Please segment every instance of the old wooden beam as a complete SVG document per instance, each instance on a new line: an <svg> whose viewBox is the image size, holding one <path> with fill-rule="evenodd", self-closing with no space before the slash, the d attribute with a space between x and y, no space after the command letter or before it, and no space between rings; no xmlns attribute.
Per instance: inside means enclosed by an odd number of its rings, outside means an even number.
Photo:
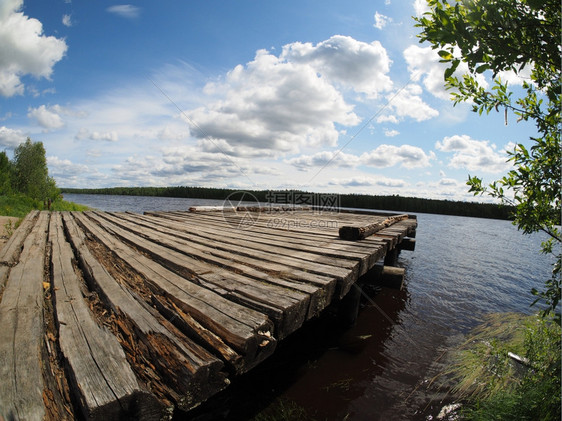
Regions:
<svg viewBox="0 0 562 421"><path fill-rule="evenodd" d="M7 420L16 419L43 420L46 412L43 396L44 389L42 348L44 344L43 287L45 263L46 237L49 216L47 212L42 212L29 235L25 239L20 261L11 269L0 306L0 414Z"/></svg>
<svg viewBox="0 0 562 421"><path fill-rule="evenodd" d="M91 288L98 292L102 300L113 312L115 319L111 318L121 331L126 330L130 335L119 335L125 349L134 349L134 355L129 356L130 360L139 361L138 366L133 364L133 369L141 379L166 399L173 399L175 405L184 410L192 408L227 386L226 374L223 370L223 364L219 359L174 328L172 324L153 309L137 300L125 286L117 282L92 254L87 246L84 232L80 229L70 214L64 214L64 220L67 232L85 276ZM145 370L145 364L153 365L154 370ZM150 372L152 376L147 376L144 372Z"/></svg>
<svg viewBox="0 0 562 421"><path fill-rule="evenodd" d="M51 247L51 279L53 283L57 323L59 330L59 343L61 351L67 363L74 394L85 419L100 420L121 418L125 416L146 419L146 414L154 414L154 410L162 407L155 397L142 389L126 358L125 354L115 336L106 329L97 324L81 292L80 281L72 263L74 256L70 245L65 239L60 213L54 213L50 219L49 236ZM144 413L136 413L141 400L143 404Z"/></svg>
<svg viewBox="0 0 562 421"><path fill-rule="evenodd" d="M367 225L355 226L343 226L339 228L339 236L341 239L353 241L362 240L372 235L381 230L390 226L395 223L408 218L409 217L407 214L403 214L386 218L384 221L371 224Z"/></svg>
<svg viewBox="0 0 562 421"><path fill-rule="evenodd" d="M112 232L114 238L119 238L151 256L154 260L181 276L193 279L197 283L218 293L248 308L257 310L271 317L275 324L275 337L281 338L286 336L300 327L306 318L309 307L310 296L299 291L289 289L268 281L275 274L224 259L226 267L208 262L207 256L203 256L188 244L176 245L175 243L165 244L157 242L155 237L143 238L144 231L126 230L113 223L110 216L93 213L87 213L91 218L97 221ZM214 263L218 262L217 258L211 254Z"/></svg>
<svg viewBox="0 0 562 421"><path fill-rule="evenodd" d="M142 276L154 295L160 302L160 306L167 307L171 319L180 326L185 328L190 326L187 334L198 335L201 342L206 344L206 348L214 351L237 371L244 372L272 353L275 347L276 341L271 335L272 325L267 317L253 310L232 302L170 270L133 249L121 241L118 233L132 241L140 242L144 250L154 256L159 252L163 254L167 251L153 243L143 245L141 239L119 229L103 219L99 220L112 234L106 231L96 224L97 217L90 213L92 220L79 213L74 214L81 224L101 242ZM160 261L173 258L175 265L189 265L190 259L185 256L159 256ZM174 314L174 307L170 308L167 303L183 310L181 314ZM211 276L212 272L207 268L200 271L205 276ZM196 321L198 325L189 325L192 320ZM190 317L182 318L183 314Z"/></svg>
<svg viewBox="0 0 562 421"><path fill-rule="evenodd" d="M26 216L19 226L0 250L0 297L8 276L11 267L16 264L20 255L25 240L32 229L39 214L39 211L31 211Z"/></svg>

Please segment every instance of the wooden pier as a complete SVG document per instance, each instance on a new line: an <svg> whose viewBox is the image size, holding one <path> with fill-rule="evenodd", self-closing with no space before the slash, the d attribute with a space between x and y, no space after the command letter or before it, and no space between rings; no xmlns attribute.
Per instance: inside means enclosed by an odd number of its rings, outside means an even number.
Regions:
<svg viewBox="0 0 562 421"><path fill-rule="evenodd" d="M399 249L413 250L417 222L414 216L402 215L239 208L226 210L196 209L181 212L119 213L93 212L77 213L31 212L0 251L0 415L6 420L73 419L77 416L92 419L160 419L170 417L175 407L188 411L229 385L231 379L251 369L273 353L275 345L332 304L342 300L361 276L375 271L375 264L383 259L391 266Z"/></svg>

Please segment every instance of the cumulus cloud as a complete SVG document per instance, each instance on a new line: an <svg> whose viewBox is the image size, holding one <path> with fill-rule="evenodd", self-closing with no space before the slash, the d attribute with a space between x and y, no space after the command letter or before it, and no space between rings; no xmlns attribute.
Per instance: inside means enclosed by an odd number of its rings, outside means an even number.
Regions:
<svg viewBox="0 0 562 421"><path fill-rule="evenodd" d="M414 0L413 4L416 15L416 16L421 17L426 12L430 11L430 8L427 2L427 0Z"/></svg>
<svg viewBox="0 0 562 421"><path fill-rule="evenodd" d="M113 142L117 142L119 139L118 135L116 131L101 132L97 131L90 131L82 127L75 136L76 140L88 139L93 140L99 140Z"/></svg>
<svg viewBox="0 0 562 421"><path fill-rule="evenodd" d="M255 180L259 180L257 175L270 174L280 175L275 170L261 167L248 161L227 156L223 154L203 152L194 146L163 147L159 155L137 156L128 157L121 164L115 165L112 169L115 178L119 179L123 184L146 185L177 185L194 184L206 186L216 185L216 183L229 184L235 179L246 176L246 180L253 184Z"/></svg>
<svg viewBox="0 0 562 421"><path fill-rule="evenodd" d="M129 19L134 19L138 17L140 13L140 8L129 4L125 4L123 5L116 5L108 7L106 10L110 13Z"/></svg>
<svg viewBox="0 0 562 421"><path fill-rule="evenodd" d="M49 173L56 181L58 186L67 187L82 187L85 185L95 185L107 179L107 175L100 172L96 169L84 164L77 164L68 159L62 159L57 156L47 156L47 164L49 169Z"/></svg>
<svg viewBox="0 0 562 421"><path fill-rule="evenodd" d="M510 85L517 85L521 86L525 82L531 83L531 75L534 65L526 65L522 70L517 73L511 70L498 72L497 76L502 82L506 82Z"/></svg>
<svg viewBox="0 0 562 421"><path fill-rule="evenodd" d="M27 116L32 119L35 119L38 124L42 127L47 130L52 129L56 129L60 128L64 126L64 122L61 116L62 112L62 108L57 105L48 107L42 104L39 108L29 108Z"/></svg>
<svg viewBox="0 0 562 421"><path fill-rule="evenodd" d="M47 156L47 163L49 167L49 171L52 176L59 176L63 175L68 176L68 174L82 174L89 171L87 166L82 164L73 164L70 160L66 159L61 159L56 156Z"/></svg>
<svg viewBox="0 0 562 421"><path fill-rule="evenodd" d="M73 23L71 19L71 15L67 14L64 14L62 18L62 22L64 26L70 27L74 24Z"/></svg>
<svg viewBox="0 0 562 421"><path fill-rule="evenodd" d="M453 135L455 136L445 137L442 142L436 141L435 148L443 152L453 153L453 157L450 160L448 166L452 168L464 168L471 171L493 173L498 173L506 170L511 166L506 162L507 157L504 151L497 152L495 145L486 140L476 140L472 139L467 135Z"/></svg>
<svg viewBox="0 0 562 421"><path fill-rule="evenodd" d="M336 166L339 167L354 167L360 164L360 158L354 155L341 152L324 151L311 155L305 155L286 160L285 162L290 164L301 170L305 170L314 167Z"/></svg>
<svg viewBox="0 0 562 421"><path fill-rule="evenodd" d="M397 188L404 187L408 185L406 181L399 179L391 178L383 176L359 176L355 177L340 179L333 179L328 183L331 185L349 187L368 187L377 186Z"/></svg>
<svg viewBox="0 0 562 421"><path fill-rule="evenodd" d="M52 74L54 65L63 58L67 50L67 46L64 40L51 36L44 36L41 22L36 19L25 16L21 10L24 0L4 0L0 8L0 95L7 97L24 94L24 84L21 79L25 75L30 74L38 78L50 78Z"/></svg>
<svg viewBox="0 0 562 421"><path fill-rule="evenodd" d="M397 165L410 169L427 167L431 165L430 161L435 158L433 152L425 153L421 148L410 145L403 145L399 146L382 144L372 151L363 153L360 157L361 162L363 165L381 168L391 167Z"/></svg>
<svg viewBox="0 0 562 421"><path fill-rule="evenodd" d="M336 35L317 44L297 42L284 46L281 59L291 62L310 66L317 72L332 82L338 83L356 92L365 94L374 99L381 92L391 91L393 85L388 73L390 69L391 62L385 49L379 41L374 41L370 43L361 42L347 36Z"/></svg>
<svg viewBox="0 0 562 421"><path fill-rule="evenodd" d="M439 112L423 101L422 97L423 89L418 85L412 84L407 86L397 93L386 95L389 102L386 113L377 118L377 122L392 122L397 123L407 117L412 118L419 122L439 116Z"/></svg>
<svg viewBox="0 0 562 421"><path fill-rule="evenodd" d="M15 129L11 129L5 126L0 126L0 147L10 148L14 148L18 146L18 145L26 140L27 136L20 130Z"/></svg>
<svg viewBox="0 0 562 421"><path fill-rule="evenodd" d="M257 151L267 157L273 154L295 153L304 147L334 147L342 130L338 126L353 126L361 122L352 105L346 102L345 95L351 93L373 98L382 92L389 92L393 84L388 76L390 61L385 50L379 42L363 43L352 38L338 35L316 44L295 42L284 46L279 56L265 50L259 50L252 61L244 65L239 65L229 72L224 79L208 83L202 92L209 97L205 105L185 113L192 135L200 139L207 139L204 144L207 150L221 150L234 156L256 156Z"/></svg>
<svg viewBox="0 0 562 421"><path fill-rule="evenodd" d="M411 75L411 79L416 82L422 80L426 90L436 97L447 100L450 100L450 92L446 90L443 77L445 71L449 66L448 64L439 62L441 59L437 52L430 47L420 47L416 45L412 45L404 50L403 55L408 65L408 69ZM468 73L468 67L466 63L461 62L453 75L459 77L460 75ZM483 75L477 75L476 78L479 84L485 88L489 85Z"/></svg>
<svg viewBox="0 0 562 421"><path fill-rule="evenodd" d="M381 30L388 24L392 22L392 18L389 17L382 14L381 14L377 11L374 16L375 24L374 22L374 27Z"/></svg>
<svg viewBox="0 0 562 421"><path fill-rule="evenodd" d="M397 146L383 144L372 150L364 153L358 156L341 152L324 151L311 155L305 155L284 161L302 170L314 167L332 166L343 167L347 167L366 166L380 168L385 168L399 165L405 168L421 168L431 166L431 161L436 158L433 152L426 153L419 147L408 145Z"/></svg>
<svg viewBox="0 0 562 421"><path fill-rule="evenodd" d="M400 132L396 130L390 129L385 129L384 134L387 137L394 137L400 134Z"/></svg>

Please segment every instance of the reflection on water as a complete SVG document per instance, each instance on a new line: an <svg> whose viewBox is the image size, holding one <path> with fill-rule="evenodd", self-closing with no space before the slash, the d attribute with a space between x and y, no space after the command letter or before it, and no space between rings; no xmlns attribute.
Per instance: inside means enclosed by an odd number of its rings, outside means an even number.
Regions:
<svg viewBox="0 0 562 421"><path fill-rule="evenodd" d="M418 214L418 226L415 252L402 252L398 264L406 268L406 289L400 292L383 288L378 294L370 292L371 301L366 300L355 326L348 328L340 327L330 310L320 319L314 320L282 342L274 356L237 381L194 413L200 420L223 419L248 419L278 398L293 402L305 409L310 417L317 420L384 420L425 419L441 398L428 386L443 362L444 351L459 342L464 334L477 323L482 315L489 312L514 311L531 313L531 287L541 289L544 280L550 277L551 263L549 257L539 254L541 235L523 236L510 222L472 218L424 214ZM110 211L132 211L186 209L194 205L221 205L222 201L158 198L135 198L115 196L82 197L78 195L66 195L65 199Z"/></svg>

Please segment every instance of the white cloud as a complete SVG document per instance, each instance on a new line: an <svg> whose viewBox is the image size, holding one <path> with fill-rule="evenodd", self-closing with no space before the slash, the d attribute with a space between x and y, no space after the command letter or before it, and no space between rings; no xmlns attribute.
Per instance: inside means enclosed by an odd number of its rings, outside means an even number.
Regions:
<svg viewBox="0 0 562 421"><path fill-rule="evenodd" d="M206 84L203 92L208 98L201 101L207 105L185 112L193 136L206 140L202 142L207 151L222 151L234 156L268 156L299 152L300 148L335 146L341 133L337 126L354 126L360 122L353 106L346 102L345 95L354 93L373 98L392 89L392 82L388 75L391 62L385 50L379 42L365 43L346 36L337 35L316 44L297 42L285 45L278 56L266 50L258 50L253 61L243 65L238 65L222 79Z"/></svg>
<svg viewBox="0 0 562 421"><path fill-rule="evenodd" d="M467 135L455 135L450 137L445 137L442 142L437 141L435 145L436 149L454 154L450 160L448 166L452 168L464 168L472 171L492 173L498 173L504 171L510 168L510 164L506 162L507 157L504 151L496 152L496 146L490 143L486 140L476 140L472 139Z"/></svg>
<svg viewBox="0 0 562 421"><path fill-rule="evenodd" d="M399 122L398 118L396 116L389 114L383 114L378 117L377 117L376 121L379 123L383 123L387 122L389 123L398 124Z"/></svg>
<svg viewBox="0 0 562 421"><path fill-rule="evenodd" d="M372 151L363 153L360 157L362 165L370 166L380 168L384 168L398 165L410 169L427 167L431 165L430 161L435 158L433 152L426 154L421 148L410 145L403 145L399 146L382 144Z"/></svg>
<svg viewBox="0 0 562 421"><path fill-rule="evenodd" d="M384 131L384 135L387 137L394 137L400 134L400 132L396 130L386 129Z"/></svg>
<svg viewBox="0 0 562 421"><path fill-rule="evenodd" d="M137 7L130 4L126 4L122 5L117 5L111 6L106 9L109 12L128 19L134 19L138 17L140 13L140 8Z"/></svg>
<svg viewBox="0 0 562 421"><path fill-rule="evenodd" d="M416 15L416 16L421 17L424 13L429 11L431 10L427 2L427 0L414 0L414 4L413 4Z"/></svg>
<svg viewBox="0 0 562 421"><path fill-rule="evenodd" d="M95 131L91 132L87 129L81 128L77 134L75 135L75 139L79 140L86 139L95 140L99 140L113 142L117 142L119 139L118 135L116 131L101 132Z"/></svg>
<svg viewBox="0 0 562 421"><path fill-rule="evenodd" d="M411 79L416 82L422 80L424 88L433 95L441 99L450 100L450 91L445 90L444 72L450 65L446 63L439 63L441 59L437 51L429 47L420 47L416 45L412 45L404 50L403 54L405 59L408 64L408 69L411 75ZM468 67L466 63L461 62L453 75L459 77L460 75L468 73ZM475 78L482 87L487 88L488 84L484 76L479 74Z"/></svg>
<svg viewBox="0 0 562 421"><path fill-rule="evenodd" d="M287 160L284 162L291 164L299 169L304 170L314 167L324 167L328 166L347 167L354 167L360 164L360 158L354 155L348 154L342 152L322 151L324 152L319 152L313 155L305 155Z"/></svg>
<svg viewBox="0 0 562 421"><path fill-rule="evenodd" d="M58 105L46 107L45 105L41 105L40 107L36 108L29 108L27 116L30 118L35 119L38 124L42 127L47 130L52 129L56 129L60 128L64 126L64 122L61 116L62 108Z"/></svg>
<svg viewBox="0 0 562 421"><path fill-rule="evenodd" d="M395 118L385 117L388 119L384 120L382 115L378 120L380 122L385 121L394 122L392 120L399 121L405 117L412 118L419 122L439 116L439 112L424 102L421 96L423 91L419 85L411 84L402 89L401 91L396 94L388 94L387 98L389 102L388 113L395 113Z"/></svg>
<svg viewBox="0 0 562 421"><path fill-rule="evenodd" d="M427 167L431 165L430 161L435 158L433 151L427 154L419 147L408 145L397 146L384 144L379 146L375 149L364 153L358 156L341 152L324 151L311 155L305 155L284 161L302 170L314 167L321 167L325 166L336 167L349 167L364 166L380 168L385 168L400 165L407 169Z"/></svg>
<svg viewBox="0 0 562 421"><path fill-rule="evenodd" d="M501 79L502 82L506 82L510 85L517 85L521 86L525 82L531 83L531 76L532 70L534 66L533 64L529 64L522 69L522 70L517 73L511 70L509 71L504 71L498 72L497 77Z"/></svg>
<svg viewBox="0 0 562 421"><path fill-rule="evenodd" d="M181 129L175 128L168 126L166 126L159 130L157 134L158 139L163 140L180 140L185 139L189 137L189 131L186 127Z"/></svg>
<svg viewBox="0 0 562 421"><path fill-rule="evenodd" d="M98 185L99 181L107 180L107 176L96 169L84 164L77 164L68 159L61 159L56 156L47 156L47 162L50 176L54 178L59 186L64 187L76 187L93 186Z"/></svg>
<svg viewBox="0 0 562 421"><path fill-rule="evenodd" d="M51 36L44 36L41 22L36 19L25 16L21 11L23 0L4 0L0 8L0 95L7 97L24 94L24 84L21 79L25 74L30 74L38 78L45 78L49 79L52 74L54 65L65 55L67 48L65 41Z"/></svg>
<svg viewBox="0 0 562 421"><path fill-rule="evenodd" d="M412 80L417 81L423 79L424 87L433 95L442 99L450 99L450 93L445 90L443 74L447 67L445 64L439 62L440 58L435 50L430 47L420 47L416 45L412 45L404 50L404 56L408 65L408 69L411 74Z"/></svg>
<svg viewBox="0 0 562 421"><path fill-rule="evenodd" d="M374 16L375 24L374 22L374 27L381 30L388 24L392 22L392 18L389 17L382 14L381 14L377 11Z"/></svg>
<svg viewBox="0 0 562 421"><path fill-rule="evenodd" d="M450 178L446 178L444 177L440 179L439 184L439 185L444 186L451 186L460 187L465 185L465 184L460 182L457 180Z"/></svg>
<svg viewBox="0 0 562 421"><path fill-rule="evenodd" d="M365 94L369 97L374 98L381 92L386 92L391 90L393 86L392 81L388 75L390 68L391 62L385 49L379 41L374 41L370 43L361 42L347 36L335 35L329 39L316 44L296 42L283 47L283 51L280 58L289 62L310 65L314 70L334 83L338 83L356 92Z"/></svg>
<svg viewBox="0 0 562 421"><path fill-rule="evenodd" d="M228 74L225 81L206 85L205 93L215 95L206 105L185 113L198 127L192 129L192 135L202 138L211 138L224 141L233 148L244 146L250 148L264 151L295 152L304 146L336 146L339 133L334 124L351 126L358 124L359 118L353 113L353 107L345 102L341 93L324 78L318 75L318 70L309 65L288 62L271 54L264 50L260 50L253 61L244 66L239 65Z"/></svg>
<svg viewBox="0 0 562 421"><path fill-rule="evenodd" d="M348 187L368 187L377 186L397 188L404 187L408 185L408 183L401 179L390 178L385 176L358 176L354 177L341 179L333 179L328 183L332 185Z"/></svg>
<svg viewBox="0 0 562 421"><path fill-rule="evenodd" d="M0 126L0 146L7 148L15 148L21 143L25 141L27 137L21 130L13 129L4 126Z"/></svg>
<svg viewBox="0 0 562 421"><path fill-rule="evenodd" d="M236 178L240 178L246 175L246 179L253 184L254 179L259 180L256 175L271 174L280 175L274 171L263 167L263 163L255 165L251 162L227 156L223 154L202 152L194 146L163 147L158 155L130 156L121 163L112 167L113 176L122 184L137 185L191 185L214 186L220 183L224 185L229 184Z"/></svg>
<svg viewBox="0 0 562 421"><path fill-rule="evenodd" d="M70 27L74 24L73 23L71 19L71 15L67 14L64 14L62 18L62 22L64 26Z"/></svg>

